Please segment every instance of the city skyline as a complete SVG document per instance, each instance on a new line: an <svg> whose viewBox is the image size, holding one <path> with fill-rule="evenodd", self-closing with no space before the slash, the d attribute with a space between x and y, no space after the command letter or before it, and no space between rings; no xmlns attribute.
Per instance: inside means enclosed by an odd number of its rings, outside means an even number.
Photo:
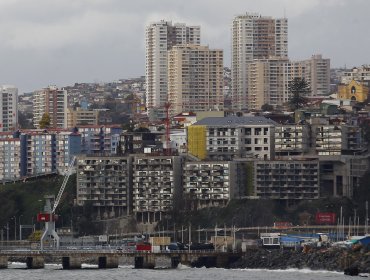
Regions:
<svg viewBox="0 0 370 280"><path fill-rule="evenodd" d="M231 42L231 24L234 17L246 13L255 13L276 18L287 17L289 22L289 58L296 60L306 59L315 53L331 59L332 67L351 67L367 64L366 47L370 45L370 38L359 34L366 34L367 18L365 13L370 7L370 3L364 0L298 1L287 0L281 1L259 1L259 2L235 0L221 3L207 0L179 3L165 0L152 2L141 0L129 4L117 0L99 1L52 1L38 0L30 2L23 0L17 1L5 0L0 2L0 33L2 37L2 45L0 46L1 76L0 84L12 84L19 88L19 93L32 91L54 84L59 87L69 85L75 82L106 82L123 78L129 78L145 75L145 26L161 19L193 25L201 25L201 44L224 50L224 66L230 66Z"/></svg>

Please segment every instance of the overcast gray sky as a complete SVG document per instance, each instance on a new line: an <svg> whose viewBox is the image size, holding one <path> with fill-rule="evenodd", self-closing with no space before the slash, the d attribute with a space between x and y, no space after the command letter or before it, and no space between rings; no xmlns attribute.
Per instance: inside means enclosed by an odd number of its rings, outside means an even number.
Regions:
<svg viewBox="0 0 370 280"><path fill-rule="evenodd" d="M308 58L313 54L321 53L325 57L330 58L333 67L345 66L349 67L370 64L370 0L364 0L142 0L0 0L0 84L15 84L21 92L30 91L54 84L60 87L79 82L107 82L123 78L137 77L145 74L145 27L148 23L162 19L186 23L190 25L201 25L201 42L213 48L224 48L225 65L230 66L230 28L233 17L246 12L256 12L266 16L281 17L285 14L288 19L289 29L289 57L294 60Z"/></svg>

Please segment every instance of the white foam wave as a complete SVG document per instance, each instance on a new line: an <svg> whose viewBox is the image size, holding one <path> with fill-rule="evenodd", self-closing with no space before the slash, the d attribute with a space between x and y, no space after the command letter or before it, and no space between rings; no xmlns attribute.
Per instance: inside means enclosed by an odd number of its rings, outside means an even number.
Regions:
<svg viewBox="0 0 370 280"><path fill-rule="evenodd" d="M96 264L92 264L82 263L81 266L83 268L98 268L98 265Z"/></svg>
<svg viewBox="0 0 370 280"><path fill-rule="evenodd" d="M177 269L182 270L187 269L191 269L191 267L183 264L179 263L177 267Z"/></svg>
<svg viewBox="0 0 370 280"><path fill-rule="evenodd" d="M318 273L322 273L329 274L327 273L334 274L338 274L343 275L343 272L334 271L322 270L313 270L308 268L296 269L298 268L279 269L254 269L244 268L246 269L241 269L239 270L248 271L252 271L271 272L279 272L284 273L289 272L296 273L311 274Z"/></svg>

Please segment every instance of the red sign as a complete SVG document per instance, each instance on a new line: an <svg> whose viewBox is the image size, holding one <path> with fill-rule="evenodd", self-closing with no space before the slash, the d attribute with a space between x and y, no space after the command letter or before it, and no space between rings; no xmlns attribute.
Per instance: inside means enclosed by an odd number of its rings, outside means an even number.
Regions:
<svg viewBox="0 0 370 280"><path fill-rule="evenodd" d="M47 222L51 221L51 217L55 217L51 214L47 213L39 213L37 216L37 221L40 222Z"/></svg>
<svg viewBox="0 0 370 280"><path fill-rule="evenodd" d="M150 252L151 250L151 245L149 244L137 244L136 247L136 251L143 251L147 252L145 251Z"/></svg>
<svg viewBox="0 0 370 280"><path fill-rule="evenodd" d="M317 213L315 218L316 224L321 224L332 225L336 224L336 214L331 212L319 212Z"/></svg>
<svg viewBox="0 0 370 280"><path fill-rule="evenodd" d="M293 226L291 222L275 222L274 224L274 228L279 229L287 229Z"/></svg>

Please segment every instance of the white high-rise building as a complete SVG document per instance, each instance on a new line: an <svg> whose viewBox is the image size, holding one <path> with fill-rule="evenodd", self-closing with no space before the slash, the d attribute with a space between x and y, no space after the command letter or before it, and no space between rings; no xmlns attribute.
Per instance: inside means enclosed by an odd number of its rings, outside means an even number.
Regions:
<svg viewBox="0 0 370 280"><path fill-rule="evenodd" d="M164 117L164 106L167 101L167 95L168 91L167 86L167 77L168 73L167 69L168 65L167 53L173 46L187 44L200 45L200 26L187 26L184 24L168 22L163 20L159 22L150 24L146 29L146 104L148 111L150 117Z"/></svg>
<svg viewBox="0 0 370 280"><path fill-rule="evenodd" d="M33 101L33 112L34 116L33 120L36 127L39 128L39 123L44 113L48 114L50 118L50 128L67 128L67 104L68 106L67 97L67 91L63 89L59 89L55 86L50 86L48 87L34 92Z"/></svg>
<svg viewBox="0 0 370 280"><path fill-rule="evenodd" d="M284 58L288 57L288 22L286 18L278 19L274 19L270 17L266 17L256 14L246 14L235 17L232 24L232 99L233 109L238 110L249 109L252 107L250 97L248 93L248 82L247 75L249 63L256 59L267 59L271 56L283 57Z"/></svg>
<svg viewBox="0 0 370 280"><path fill-rule="evenodd" d="M17 104L18 100L18 90L16 87L8 85L0 86L1 97L0 98L0 132L12 131L17 128L18 120L18 108Z"/></svg>
<svg viewBox="0 0 370 280"><path fill-rule="evenodd" d="M188 45L181 46L174 46L168 53L168 99L170 103L170 112L171 116L184 112L215 111L222 111L224 103L223 90L223 50L210 49L206 46Z"/></svg>

